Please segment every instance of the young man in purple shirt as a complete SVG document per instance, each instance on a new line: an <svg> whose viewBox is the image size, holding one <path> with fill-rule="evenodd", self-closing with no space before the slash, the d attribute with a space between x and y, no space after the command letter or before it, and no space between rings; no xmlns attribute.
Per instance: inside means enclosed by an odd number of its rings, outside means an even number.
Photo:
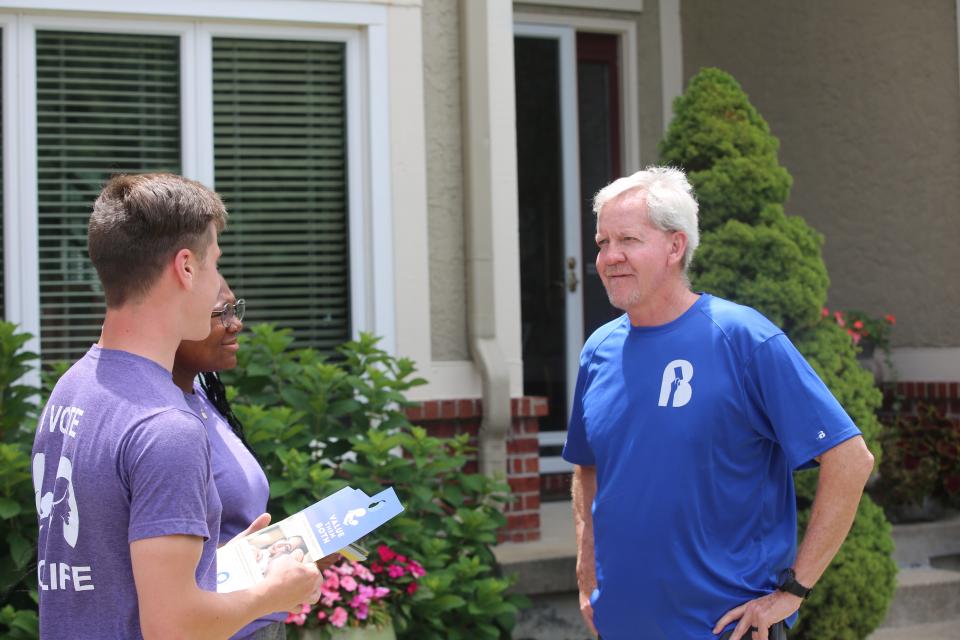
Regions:
<svg viewBox="0 0 960 640"><path fill-rule="evenodd" d="M117 176L109 181L95 203L89 226L89 253L103 286L107 307L100 341L61 378L42 413L33 450L33 476L39 521L38 572L41 636L53 638L226 638L257 617L318 599L321 577L315 565L299 562L295 556L276 562L266 580L249 590L226 594L216 594L216 554L221 506L213 480L206 430L171 379L174 355L182 339L202 340L210 331L210 312L220 288L217 235L224 227L227 214L218 196L196 182L168 174ZM250 529L264 527L269 516L261 516Z"/></svg>

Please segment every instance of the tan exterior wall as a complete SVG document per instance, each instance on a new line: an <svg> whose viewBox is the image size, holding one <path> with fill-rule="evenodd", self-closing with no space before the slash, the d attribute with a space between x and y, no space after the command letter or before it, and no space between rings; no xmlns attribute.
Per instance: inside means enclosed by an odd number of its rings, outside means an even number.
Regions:
<svg viewBox="0 0 960 640"><path fill-rule="evenodd" d="M781 141L781 161L793 175L794 185L787 211L803 216L827 238L823 253L831 276L830 306L840 308L859 308L875 314L894 313L899 321L893 336L896 347L960 347L960 276L960 94L958 90L957 7L955 0L912 2L853 0L836 3L806 3L789 0L681 0L681 17L685 81L703 66L721 67L735 76Z"/></svg>
<svg viewBox="0 0 960 640"><path fill-rule="evenodd" d="M434 361L468 360L466 284L463 201L463 180L461 112L460 25L458 0L423 0L424 89L426 126L430 285L431 295L431 342L432 356Z"/></svg>

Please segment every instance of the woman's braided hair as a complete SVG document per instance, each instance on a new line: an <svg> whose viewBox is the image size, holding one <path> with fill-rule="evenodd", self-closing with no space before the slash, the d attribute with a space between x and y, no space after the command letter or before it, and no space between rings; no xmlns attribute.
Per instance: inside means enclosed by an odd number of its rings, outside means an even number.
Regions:
<svg viewBox="0 0 960 640"><path fill-rule="evenodd" d="M225 387L217 372L202 372L200 376L200 385L211 404L215 407L226 420L237 437L252 454L257 458L256 452L251 447L245 437L243 426L232 410L228 401Z"/></svg>

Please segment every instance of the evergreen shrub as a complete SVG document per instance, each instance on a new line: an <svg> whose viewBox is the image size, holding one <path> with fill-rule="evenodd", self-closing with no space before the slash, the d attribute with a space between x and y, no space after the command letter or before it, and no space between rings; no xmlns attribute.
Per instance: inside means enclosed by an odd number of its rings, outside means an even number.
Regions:
<svg viewBox="0 0 960 640"><path fill-rule="evenodd" d="M822 237L800 217L785 215L784 207L792 180L777 158L779 143L733 77L718 69L703 69L691 80L685 93L674 102L675 117L661 145L661 162L685 168L700 201L701 245L690 269L693 287L754 307L785 330L861 430L870 450L880 460L880 425L875 414L883 399L870 373L859 367L850 337L835 323L821 317L830 283L821 253ZM800 611L799 624L790 636L797 640L826 638L841 640L865 638L883 619L893 595L896 570L890 528L880 509L864 494L850 535ZM805 529L817 482L817 471L801 471L795 474L799 510L799 537Z"/></svg>

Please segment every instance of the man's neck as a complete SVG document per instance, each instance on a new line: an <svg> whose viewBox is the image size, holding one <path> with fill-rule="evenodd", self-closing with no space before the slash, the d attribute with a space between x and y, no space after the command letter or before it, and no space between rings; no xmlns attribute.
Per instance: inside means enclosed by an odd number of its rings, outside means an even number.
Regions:
<svg viewBox="0 0 960 640"><path fill-rule="evenodd" d="M666 289L659 291L645 299L639 304L627 310L628 316L632 325L638 327L651 327L664 325L680 317L698 300L700 296L692 292L684 281Z"/></svg>
<svg viewBox="0 0 960 640"><path fill-rule="evenodd" d="M180 337L174 319L162 317L152 305L127 305L118 309L108 309L104 321L101 337L97 344L103 348L125 351L152 360L167 370L172 372L175 353L180 343Z"/></svg>

